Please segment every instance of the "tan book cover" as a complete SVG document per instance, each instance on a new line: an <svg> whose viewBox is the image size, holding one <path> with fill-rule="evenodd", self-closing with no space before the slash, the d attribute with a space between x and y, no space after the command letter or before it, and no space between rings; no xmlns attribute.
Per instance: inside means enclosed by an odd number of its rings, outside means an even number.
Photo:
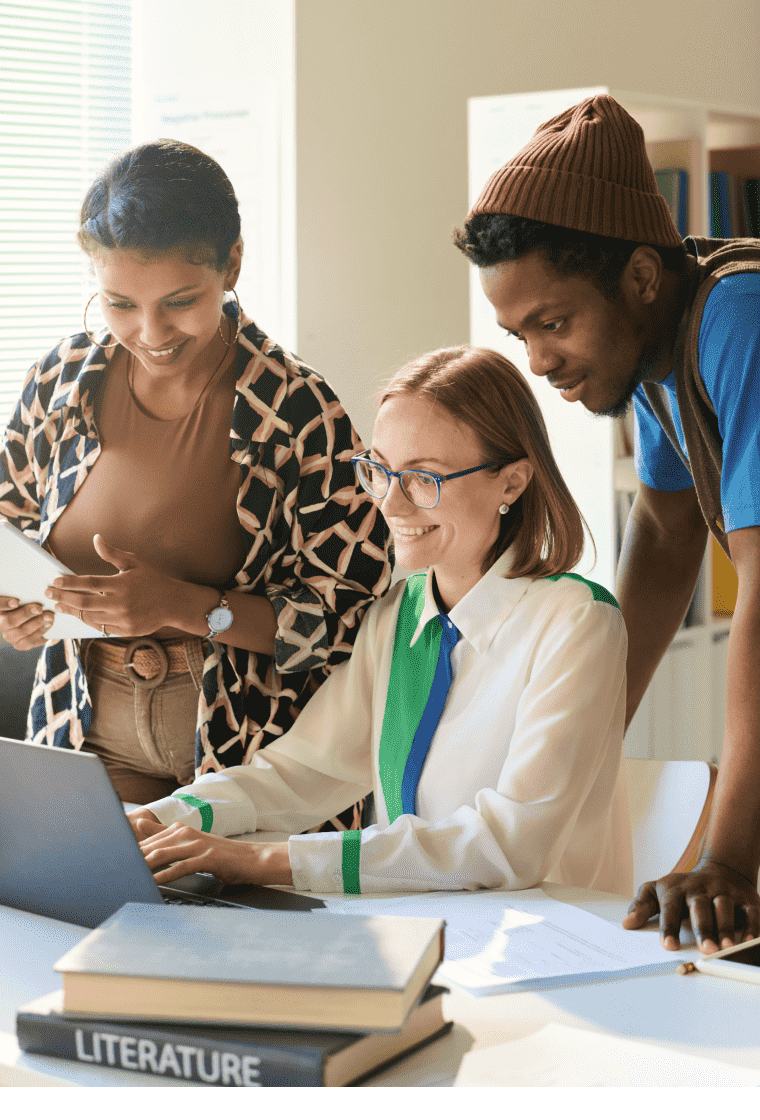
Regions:
<svg viewBox="0 0 760 1120"><path fill-rule="evenodd" d="M60 959L54 967L63 974L64 1012L121 1017L370 1030L396 1030L401 1026L443 957L444 923L438 919L245 910L205 907L177 907L129 902Z"/></svg>

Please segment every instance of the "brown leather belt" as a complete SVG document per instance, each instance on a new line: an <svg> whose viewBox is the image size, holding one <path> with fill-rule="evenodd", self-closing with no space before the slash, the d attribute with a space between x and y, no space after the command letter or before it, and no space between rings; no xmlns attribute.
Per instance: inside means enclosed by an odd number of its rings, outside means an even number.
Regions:
<svg viewBox="0 0 760 1120"><path fill-rule="evenodd" d="M185 639L172 639L163 642L147 637L136 639L127 645L101 640L92 640L88 653L89 659L118 672L123 672L137 687L154 688L161 684L167 676L190 672L187 656Z"/></svg>

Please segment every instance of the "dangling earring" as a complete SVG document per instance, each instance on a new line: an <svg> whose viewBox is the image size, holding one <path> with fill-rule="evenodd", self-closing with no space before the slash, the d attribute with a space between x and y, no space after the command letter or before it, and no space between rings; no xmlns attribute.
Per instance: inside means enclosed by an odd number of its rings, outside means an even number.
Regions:
<svg viewBox="0 0 760 1120"><path fill-rule="evenodd" d="M499 514L504 515L508 513L510 506L505 503L499 507Z"/></svg>
<svg viewBox="0 0 760 1120"><path fill-rule="evenodd" d="M234 338L229 342L225 339L220 325L219 330L220 336L226 347L228 349L236 343L241 329L242 311L239 299L234 288L232 288L231 291L235 298L238 311L237 316L236 332Z"/></svg>
<svg viewBox="0 0 760 1120"><path fill-rule="evenodd" d="M104 344L96 341L89 332L86 321L86 316L90 305L99 293L95 293L88 300L84 310L83 317L84 332L92 345L107 349L113 346L117 345L117 341Z"/></svg>

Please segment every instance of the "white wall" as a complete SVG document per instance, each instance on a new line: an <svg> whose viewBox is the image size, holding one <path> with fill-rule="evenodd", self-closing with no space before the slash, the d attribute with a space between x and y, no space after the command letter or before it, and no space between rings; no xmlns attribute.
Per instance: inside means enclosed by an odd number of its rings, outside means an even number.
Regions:
<svg viewBox="0 0 760 1120"><path fill-rule="evenodd" d="M134 0L133 49L134 61L133 142L138 143L165 136L190 142L218 160L233 183L240 205L245 252L244 265L237 291L243 307L278 342L293 348L296 340L295 261L294 0Z"/></svg>

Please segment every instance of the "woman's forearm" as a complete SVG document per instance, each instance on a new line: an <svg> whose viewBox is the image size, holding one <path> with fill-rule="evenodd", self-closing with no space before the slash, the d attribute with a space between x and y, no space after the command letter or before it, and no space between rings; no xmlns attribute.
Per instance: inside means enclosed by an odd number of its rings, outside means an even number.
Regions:
<svg viewBox="0 0 760 1120"><path fill-rule="evenodd" d="M274 608L266 596L235 591L225 592L233 618L232 625L219 635L219 641L235 647L273 656L277 622ZM204 637L210 632L206 616L220 604L221 594L214 588L186 583L178 582L176 593L169 608L172 617L165 623L188 633Z"/></svg>

